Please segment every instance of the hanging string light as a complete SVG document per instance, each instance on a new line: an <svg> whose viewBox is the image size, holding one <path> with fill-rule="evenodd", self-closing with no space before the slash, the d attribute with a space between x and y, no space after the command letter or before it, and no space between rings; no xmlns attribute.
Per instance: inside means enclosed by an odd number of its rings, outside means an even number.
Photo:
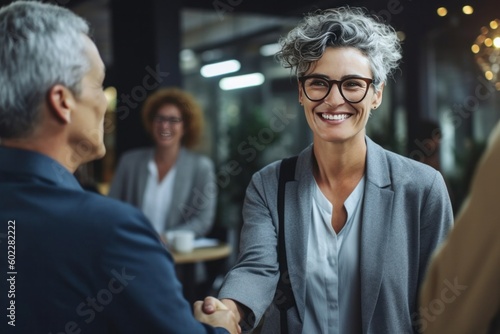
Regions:
<svg viewBox="0 0 500 334"><path fill-rule="evenodd" d="M485 75L485 78L493 83L498 91L500 91L500 20L498 19L490 21L489 26L483 26L481 29L481 33L476 39L471 48L472 51L475 55L475 59Z"/></svg>

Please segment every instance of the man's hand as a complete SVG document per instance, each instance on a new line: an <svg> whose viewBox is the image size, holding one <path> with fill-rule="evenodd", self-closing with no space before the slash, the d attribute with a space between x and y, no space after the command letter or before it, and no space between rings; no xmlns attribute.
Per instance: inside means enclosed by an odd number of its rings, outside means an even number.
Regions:
<svg viewBox="0 0 500 334"><path fill-rule="evenodd" d="M213 297L207 297L202 301L196 301L194 304L194 314L195 318L199 321L210 325L214 327L223 327L227 329L231 334L241 334L241 329L238 323L237 315L219 300Z"/></svg>
<svg viewBox="0 0 500 334"><path fill-rule="evenodd" d="M203 304L202 309L204 313L209 314L213 313L219 307L225 307L230 310L234 313L237 319L238 324L243 316L243 312L236 302L230 299L223 299L219 301L218 299L214 298L205 298L205 300ZM222 304L222 306L218 305Z"/></svg>

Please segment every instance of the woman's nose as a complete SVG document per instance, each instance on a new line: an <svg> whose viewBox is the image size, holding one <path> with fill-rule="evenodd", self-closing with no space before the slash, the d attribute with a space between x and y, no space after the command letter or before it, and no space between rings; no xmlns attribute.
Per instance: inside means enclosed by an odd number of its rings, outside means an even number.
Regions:
<svg viewBox="0 0 500 334"><path fill-rule="evenodd" d="M345 103L345 100L342 95L340 91L340 87L339 87L338 83L333 83L329 93L328 94L324 99L324 101L333 106L338 105Z"/></svg>

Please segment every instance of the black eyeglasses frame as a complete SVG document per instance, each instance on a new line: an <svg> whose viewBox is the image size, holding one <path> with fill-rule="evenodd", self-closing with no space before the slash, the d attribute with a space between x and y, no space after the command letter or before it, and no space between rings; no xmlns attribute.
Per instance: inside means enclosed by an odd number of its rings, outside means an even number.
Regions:
<svg viewBox="0 0 500 334"><path fill-rule="evenodd" d="M298 77L298 81L301 82L304 93L309 100L313 102L317 102L323 100L329 95L334 84L336 84L342 97L349 103L358 103L362 101L366 96L370 85L373 84L373 79L355 76L346 77L341 80L330 80L322 76L318 75L308 75L304 76ZM367 87L363 96L360 100L356 101L351 101L345 97L341 87L344 81L355 79L361 80L367 83ZM305 88L305 81L310 78L314 78L323 80L328 83L329 87L327 92L323 98L319 99L312 99L308 96L307 91Z"/></svg>

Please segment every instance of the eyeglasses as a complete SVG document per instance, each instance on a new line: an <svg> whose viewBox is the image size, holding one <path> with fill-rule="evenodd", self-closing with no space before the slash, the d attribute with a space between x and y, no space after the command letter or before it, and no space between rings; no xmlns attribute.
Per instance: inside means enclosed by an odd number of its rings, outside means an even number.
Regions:
<svg viewBox="0 0 500 334"><path fill-rule="evenodd" d="M166 117L158 115L156 115L153 119L154 122L158 124L170 123L168 124L173 125L183 122L182 118L178 117Z"/></svg>
<svg viewBox="0 0 500 334"><path fill-rule="evenodd" d="M348 77L342 80L329 80L320 76L312 75L310 76L303 76L298 79L302 84L303 89L307 98L312 101L315 102L322 100L327 97L331 90L333 84L336 84L342 97L348 102L353 103L359 103L364 99L367 94L369 86L373 83L373 79L358 77Z"/></svg>

